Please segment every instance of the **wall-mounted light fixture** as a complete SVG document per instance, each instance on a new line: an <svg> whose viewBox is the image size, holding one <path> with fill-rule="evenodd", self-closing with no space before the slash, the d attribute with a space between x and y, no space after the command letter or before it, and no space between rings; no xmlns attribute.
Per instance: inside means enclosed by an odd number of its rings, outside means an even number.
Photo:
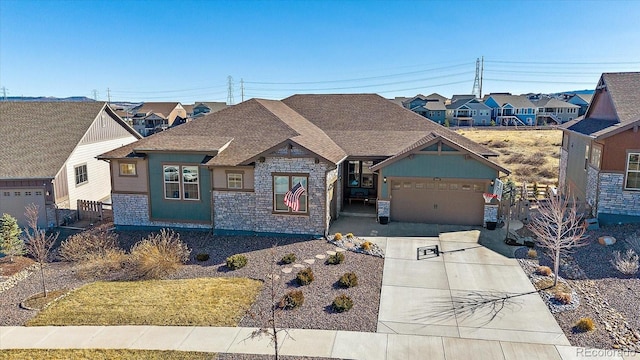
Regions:
<svg viewBox="0 0 640 360"><path fill-rule="evenodd" d="M387 176L383 177L383 183L387 183L387 177L385 177Z"/></svg>
<svg viewBox="0 0 640 360"><path fill-rule="evenodd" d="M491 180L490 185L493 186L494 186L495 182L494 184L494 180Z"/></svg>

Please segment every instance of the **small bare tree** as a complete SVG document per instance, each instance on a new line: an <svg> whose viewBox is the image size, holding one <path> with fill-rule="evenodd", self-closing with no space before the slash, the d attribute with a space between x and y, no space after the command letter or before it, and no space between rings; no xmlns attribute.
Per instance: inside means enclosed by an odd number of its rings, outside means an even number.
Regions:
<svg viewBox="0 0 640 360"><path fill-rule="evenodd" d="M27 252L38 262L40 270L43 291L44 297L47 297L47 292L43 267L48 262L51 250L57 240L59 233L52 235L47 235L46 232L38 227L39 209L39 205L31 204L26 206L25 210L25 215L27 219L27 227L25 233Z"/></svg>
<svg viewBox="0 0 640 360"><path fill-rule="evenodd" d="M578 209L574 200L570 201L559 196L551 196L548 201L538 202L538 213L532 216L531 221L528 225L529 230L534 234L540 247L548 249L553 254L554 274L554 288L557 284L560 258L561 253L567 252L574 248L586 245L586 238L584 235L586 228L582 223L582 217L578 213Z"/></svg>

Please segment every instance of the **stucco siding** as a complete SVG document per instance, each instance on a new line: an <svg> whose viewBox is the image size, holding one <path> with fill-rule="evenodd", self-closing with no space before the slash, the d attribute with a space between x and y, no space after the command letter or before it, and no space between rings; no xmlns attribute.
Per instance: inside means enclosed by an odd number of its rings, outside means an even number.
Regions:
<svg viewBox="0 0 640 360"><path fill-rule="evenodd" d="M146 159L129 159L125 160L111 160L111 170L113 182L113 192L145 193L148 192L148 165ZM120 163L136 163L136 176L124 176L120 174Z"/></svg>
<svg viewBox="0 0 640 360"><path fill-rule="evenodd" d="M243 189L248 190L254 189L254 171L253 167L246 167L217 167L213 169L213 189L222 189L227 188L227 173L232 172L238 172L243 174Z"/></svg>

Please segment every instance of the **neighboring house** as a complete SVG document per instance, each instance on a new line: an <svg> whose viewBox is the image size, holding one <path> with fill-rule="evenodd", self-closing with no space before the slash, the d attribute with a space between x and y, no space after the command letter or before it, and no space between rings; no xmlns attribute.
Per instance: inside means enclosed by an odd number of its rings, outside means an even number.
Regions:
<svg viewBox="0 0 640 360"><path fill-rule="evenodd" d="M215 233L285 233L326 235L331 221L353 200L372 205L371 212L389 200L391 220L478 225L483 224L484 206L483 193L489 191L491 180L509 172L491 160L496 153L462 136L374 94L348 95L295 95L280 101L252 99L99 156L110 163L113 183L112 197L115 225L119 227L139 226L213 229ZM299 182L306 190L300 198L300 210L294 211L284 204L285 193ZM136 178L119 172L122 166L135 169Z"/></svg>
<svg viewBox="0 0 640 360"><path fill-rule="evenodd" d="M77 200L102 200L110 196L109 166L102 161L95 159L97 155L133 142L142 137L129 126L104 102L0 102L0 142L2 146L0 153L0 213L8 213L17 218L20 226L25 226L25 206L34 202L40 209L39 227L45 228L59 225L64 220L56 209L76 209Z"/></svg>
<svg viewBox="0 0 640 360"><path fill-rule="evenodd" d="M154 133L182 123L187 119L187 113L183 106L178 102L145 102L131 110L132 116L132 121L134 129L144 136L150 135Z"/></svg>
<svg viewBox="0 0 640 360"><path fill-rule="evenodd" d="M525 96L521 96L506 94L489 94L484 101L485 104L492 109L492 119L499 125L536 125L536 106Z"/></svg>
<svg viewBox="0 0 640 360"><path fill-rule="evenodd" d="M420 115L440 124L444 124L446 110L445 105L446 98L434 92L433 94L426 96L419 94L411 98L405 98L401 101L402 106ZM396 103L399 98L396 98Z"/></svg>
<svg viewBox="0 0 640 360"><path fill-rule="evenodd" d="M578 114L578 116L581 116L585 114L591 101L593 97L593 94L575 94L566 101L572 104L577 105L580 107Z"/></svg>
<svg viewBox="0 0 640 360"><path fill-rule="evenodd" d="M562 124L572 120L578 117L580 106L553 98L543 98L545 97L532 101L537 108L536 115L536 125L555 124Z"/></svg>
<svg viewBox="0 0 640 360"><path fill-rule="evenodd" d="M452 98L452 103L446 106L446 116L451 126L487 126L491 124L491 108L485 105L485 104L474 98L460 98L454 102Z"/></svg>
<svg viewBox="0 0 640 360"><path fill-rule="evenodd" d="M228 106L225 102L197 102L193 107L193 118L203 116L209 113L220 111Z"/></svg>
<svg viewBox="0 0 640 360"><path fill-rule="evenodd" d="M564 124L559 177L559 188L565 194L569 193L580 201L585 201L592 207L592 214L605 223L640 222L640 106L640 72L633 73L604 73L600 78L591 103L585 116Z"/></svg>

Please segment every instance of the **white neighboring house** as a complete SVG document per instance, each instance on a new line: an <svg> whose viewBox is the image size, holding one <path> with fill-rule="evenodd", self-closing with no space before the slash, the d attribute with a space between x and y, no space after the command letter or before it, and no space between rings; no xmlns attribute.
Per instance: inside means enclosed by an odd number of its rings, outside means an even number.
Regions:
<svg viewBox="0 0 640 360"><path fill-rule="evenodd" d="M105 102L0 102L0 141L3 145L0 151L0 213L7 213L17 218L20 226L25 226L24 206L34 203L40 207L39 227L59 226L64 220L65 214L76 209L78 200L102 201L110 196L111 188L109 164L96 159L97 155L131 143L142 137L127 124Z"/></svg>

